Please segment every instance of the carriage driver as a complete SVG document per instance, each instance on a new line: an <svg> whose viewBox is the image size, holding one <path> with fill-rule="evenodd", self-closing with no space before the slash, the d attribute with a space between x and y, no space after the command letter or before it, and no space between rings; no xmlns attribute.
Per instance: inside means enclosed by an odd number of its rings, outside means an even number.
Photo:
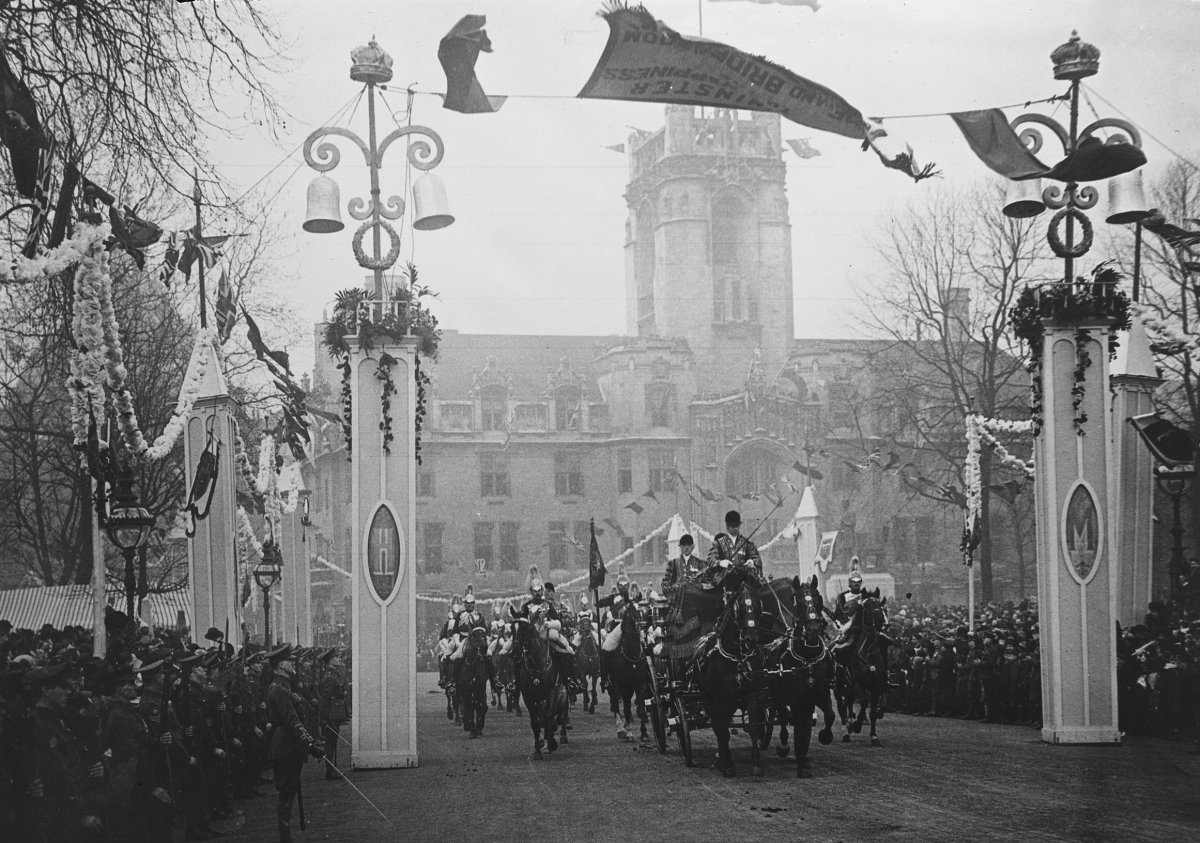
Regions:
<svg viewBox="0 0 1200 843"><path fill-rule="evenodd" d="M749 538L741 535L741 517L739 511L731 510L725 516L726 532L718 533L714 538L708 554L708 567L704 573L703 580L714 583L722 580L724 571L732 566L748 566L748 576L760 586L766 585L762 575L762 560L759 550Z"/></svg>
<svg viewBox="0 0 1200 843"><path fill-rule="evenodd" d="M661 583L661 588L664 594L668 594L674 589L681 585L695 581L705 569L707 562L694 554L694 538L689 534L683 534L679 540L679 546L680 556L676 559L668 560L666 572Z"/></svg>

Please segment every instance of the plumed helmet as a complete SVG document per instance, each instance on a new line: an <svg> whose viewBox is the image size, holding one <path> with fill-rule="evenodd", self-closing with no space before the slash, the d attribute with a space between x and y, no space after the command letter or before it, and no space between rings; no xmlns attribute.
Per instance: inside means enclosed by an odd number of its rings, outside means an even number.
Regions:
<svg viewBox="0 0 1200 843"><path fill-rule="evenodd" d="M849 582L856 582L861 583L863 580L861 573L858 571L852 571L849 577Z"/></svg>
<svg viewBox="0 0 1200 843"><path fill-rule="evenodd" d="M541 594L544 590L544 585L540 576L538 569L536 565L530 565L527 581L527 586L530 592L536 594Z"/></svg>
<svg viewBox="0 0 1200 843"><path fill-rule="evenodd" d="M475 603L475 597L473 593L473 586L468 584L463 600L464 606L469 610L473 608Z"/></svg>
<svg viewBox="0 0 1200 843"><path fill-rule="evenodd" d="M618 588L625 589L629 588L630 581L626 571L624 562L619 563L617 580L616 580Z"/></svg>

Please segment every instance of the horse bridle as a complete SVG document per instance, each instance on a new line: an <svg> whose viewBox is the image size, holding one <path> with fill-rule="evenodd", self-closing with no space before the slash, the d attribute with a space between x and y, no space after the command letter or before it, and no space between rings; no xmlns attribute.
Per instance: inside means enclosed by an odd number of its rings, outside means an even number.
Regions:
<svg viewBox="0 0 1200 843"><path fill-rule="evenodd" d="M816 644L807 644L807 636L802 636L802 647L816 649L817 655L810 659L805 657L796 651L796 631L802 628L800 621L801 617L800 607L801 599L797 597L796 618L793 624L792 633L789 637L788 654L807 669L817 664L830 653L818 633L816 637ZM812 594L806 590L803 597L803 602L806 608L805 610L803 627L821 623L821 616L820 611Z"/></svg>

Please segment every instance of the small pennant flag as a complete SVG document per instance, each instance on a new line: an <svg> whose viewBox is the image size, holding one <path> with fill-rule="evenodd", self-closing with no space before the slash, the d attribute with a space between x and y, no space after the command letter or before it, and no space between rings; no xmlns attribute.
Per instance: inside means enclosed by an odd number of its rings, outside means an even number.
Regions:
<svg viewBox="0 0 1200 843"><path fill-rule="evenodd" d="M34 214L22 250L24 256L31 259L35 256L49 217L52 167L57 144L53 138L49 138L47 143L37 150L37 172L33 195ZM16 158L14 158L14 168L16 164Z"/></svg>
<svg viewBox="0 0 1200 843"><path fill-rule="evenodd" d="M652 499L655 503L659 502L653 489L651 489L644 493L642 497Z"/></svg>
<svg viewBox="0 0 1200 843"><path fill-rule="evenodd" d="M789 139L785 141L795 154L801 158L807 160L821 155L821 152L812 146L808 138L802 139Z"/></svg>
<svg viewBox="0 0 1200 843"><path fill-rule="evenodd" d="M447 77L447 92L444 98L444 108L462 113L489 113L498 111L507 98L502 96L490 97L485 94L476 76L475 65L480 52L492 52L492 46L485 30L486 17L482 15L465 15L441 41L438 50L438 58Z"/></svg>
<svg viewBox="0 0 1200 843"><path fill-rule="evenodd" d="M625 153L625 144L621 144L607 145L604 148L608 150L620 153Z"/></svg>
<svg viewBox="0 0 1200 843"><path fill-rule="evenodd" d="M819 470L802 465L798 460L793 463L792 468L799 473L814 480L823 480L823 475Z"/></svg>
<svg viewBox="0 0 1200 843"><path fill-rule="evenodd" d="M707 501L711 503L719 502L720 497L709 489L702 487L698 487L701 496Z"/></svg>
<svg viewBox="0 0 1200 843"><path fill-rule="evenodd" d="M228 281L226 270L223 265L220 270L215 308L215 317L219 340L223 346L229 338L233 328L237 321L237 297Z"/></svg>
<svg viewBox="0 0 1200 843"><path fill-rule="evenodd" d="M631 501L630 503L626 504L624 508L630 510L639 515L645 511L643 507L635 501Z"/></svg>
<svg viewBox="0 0 1200 843"><path fill-rule="evenodd" d="M618 535L624 536L625 534L619 522L609 516L608 518L603 519L605 524L612 528Z"/></svg>

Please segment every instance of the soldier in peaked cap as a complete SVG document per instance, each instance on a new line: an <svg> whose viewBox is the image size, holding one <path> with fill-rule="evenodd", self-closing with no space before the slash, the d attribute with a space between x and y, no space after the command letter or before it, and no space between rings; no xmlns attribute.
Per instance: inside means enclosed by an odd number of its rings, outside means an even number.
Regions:
<svg viewBox="0 0 1200 843"><path fill-rule="evenodd" d="M330 648L319 657L325 667L319 690L319 718L326 760L325 771L325 779L334 779L340 775L334 768L339 766L338 753L341 726L349 717L349 711L342 660L336 648Z"/></svg>
<svg viewBox="0 0 1200 843"><path fill-rule="evenodd" d="M742 519L738 510L731 510L725 514L725 532L717 533L709 550L708 559L708 567L702 578L715 584L723 580L725 570L732 566L748 566L750 578L760 586L765 585L762 573L762 561L760 553L755 544L747 537L741 534Z"/></svg>
<svg viewBox="0 0 1200 843"><path fill-rule="evenodd" d="M303 799L300 790L300 771L309 754L318 759L324 756L323 750L305 727L299 713L301 701L289 686L295 672L291 645L285 644L267 656L275 671L266 698L267 714L270 724L268 759L273 766L275 787L278 793L277 818L280 843L292 843L291 827L292 803L299 797L303 813Z"/></svg>

